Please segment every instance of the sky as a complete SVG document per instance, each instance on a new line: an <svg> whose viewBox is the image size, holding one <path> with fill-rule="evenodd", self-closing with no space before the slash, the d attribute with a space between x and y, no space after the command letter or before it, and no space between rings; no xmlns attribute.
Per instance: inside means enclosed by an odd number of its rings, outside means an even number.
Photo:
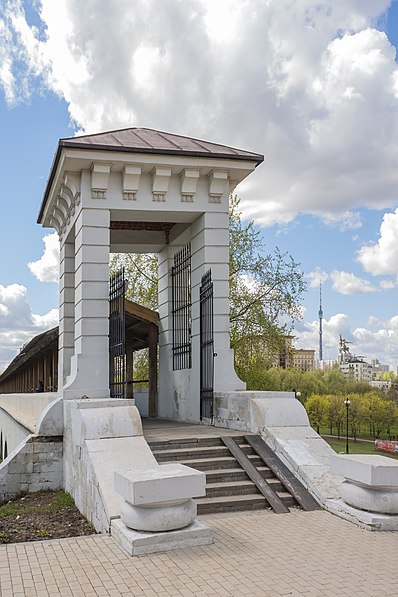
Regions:
<svg viewBox="0 0 398 597"><path fill-rule="evenodd" d="M59 138L127 127L146 127L199 138L265 154L265 162L238 187L243 217L259 225L267 253L276 247L291 254L304 272L309 287L303 298L303 319L295 325L295 347L318 349L319 286L322 282L324 359L337 358L339 333L352 343L351 352L398 368L398 110L398 0L84 0L0 0L0 317L0 372L32 336L57 324L58 236L50 229L43 229L35 222Z"/></svg>

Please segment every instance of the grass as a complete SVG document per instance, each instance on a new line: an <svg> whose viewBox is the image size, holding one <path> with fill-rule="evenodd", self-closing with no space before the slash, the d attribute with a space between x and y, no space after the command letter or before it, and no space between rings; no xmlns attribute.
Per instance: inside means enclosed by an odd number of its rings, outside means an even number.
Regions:
<svg viewBox="0 0 398 597"><path fill-rule="evenodd" d="M378 438L379 439L389 440L391 434L391 438L398 438L398 427L392 427L390 431L390 435L384 432L381 432ZM374 441L375 438L366 430L362 429L357 435L357 439L365 439ZM330 435L330 428L327 426L320 426L320 435ZM341 432L341 437L345 435L345 426L343 426L343 430ZM333 429L333 435L337 435L337 431L335 427Z"/></svg>
<svg viewBox="0 0 398 597"><path fill-rule="evenodd" d="M398 459L398 455L388 453L375 450L374 444L358 440L355 443L352 439L349 442L349 454L376 454L386 456L394 459ZM329 437L322 438L338 453L346 453L346 439L340 439Z"/></svg>
<svg viewBox="0 0 398 597"><path fill-rule="evenodd" d="M67 492L60 491L50 503L42 504L40 502L35 504L34 507L27 507L24 503L24 497L19 498L18 502L11 502L0 506L0 519L10 516L20 516L24 514L35 512L50 512L57 513L65 507L74 505L74 500Z"/></svg>

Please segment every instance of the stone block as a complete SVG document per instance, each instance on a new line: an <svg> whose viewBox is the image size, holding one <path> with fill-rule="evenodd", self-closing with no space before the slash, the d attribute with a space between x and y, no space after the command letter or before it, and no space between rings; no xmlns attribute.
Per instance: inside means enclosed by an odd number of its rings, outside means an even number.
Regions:
<svg viewBox="0 0 398 597"><path fill-rule="evenodd" d="M145 471L130 470L130 471L115 472L115 488L117 492L125 498L125 500L134 505L143 505L191 498L205 495L206 474L202 472L198 471L177 463L161 465Z"/></svg>
<svg viewBox="0 0 398 597"><path fill-rule="evenodd" d="M398 488L398 461L381 455L367 455L363 454L351 455L343 455L333 454L330 460L330 469L332 473L345 477L346 479L372 487L383 487Z"/></svg>
<svg viewBox="0 0 398 597"><path fill-rule="evenodd" d="M128 555L132 556L163 552L201 546L208 545L213 543L213 537L212 530L203 523L196 521L186 528L174 531L155 533L135 531L127 528L119 518L111 521L111 534L117 542Z"/></svg>

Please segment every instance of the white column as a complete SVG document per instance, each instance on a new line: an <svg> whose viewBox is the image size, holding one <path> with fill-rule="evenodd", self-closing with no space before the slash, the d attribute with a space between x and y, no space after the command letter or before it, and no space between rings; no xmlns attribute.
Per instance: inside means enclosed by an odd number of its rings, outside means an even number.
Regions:
<svg viewBox="0 0 398 597"><path fill-rule="evenodd" d="M58 383L59 393L62 394L62 389L66 382L67 377L70 373L71 361L74 351L74 312L75 290L75 252L74 243L62 243L60 250L60 268L59 291L59 350L58 373Z"/></svg>
<svg viewBox="0 0 398 597"><path fill-rule="evenodd" d="M173 263L173 257L176 247L166 246L163 250L159 252L158 261L158 301L159 323L159 370L158 393L158 413L160 417L171 418L177 418L176 406L173 399L173 391L172 338L172 315L171 311L172 293L171 270Z"/></svg>
<svg viewBox="0 0 398 597"><path fill-rule="evenodd" d="M110 214L109 210L83 208L76 220L75 229L75 333L74 354L72 361L71 373L63 392L65 398L80 398L84 395L93 398L105 398L109 396L109 342L108 338L109 328L109 280Z"/></svg>
<svg viewBox="0 0 398 597"><path fill-rule="evenodd" d="M196 378L199 374L200 352L200 293L201 277L207 270L211 269L214 291L214 351L217 355L215 359L214 380L214 388L216 392L224 391L245 390L245 384L237 376L234 369L233 351L230 347L229 298L229 224L228 213L205 213L192 224L192 238L191 242L192 262L192 360L195 364ZM193 393L199 392L199 378L193 380Z"/></svg>

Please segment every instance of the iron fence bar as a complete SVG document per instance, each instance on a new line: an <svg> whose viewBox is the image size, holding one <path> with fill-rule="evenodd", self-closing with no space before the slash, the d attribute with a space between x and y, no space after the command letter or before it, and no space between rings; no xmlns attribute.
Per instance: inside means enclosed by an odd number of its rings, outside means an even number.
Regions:
<svg viewBox="0 0 398 597"><path fill-rule="evenodd" d="M214 320L213 297L213 284L211 276L211 270L208 270L202 277L200 291L200 419L206 418L213 419L214 378Z"/></svg>
<svg viewBox="0 0 398 597"><path fill-rule="evenodd" d="M126 367L125 334L125 296L126 284L124 268L123 268L110 278L109 301L110 305L109 324L109 359L110 393L111 397L122 398L126 397Z"/></svg>
<svg viewBox="0 0 398 597"><path fill-rule="evenodd" d="M191 367L191 261L190 244L188 244L175 254L174 259L174 264L172 268L172 323L173 353L173 370L179 370Z"/></svg>

